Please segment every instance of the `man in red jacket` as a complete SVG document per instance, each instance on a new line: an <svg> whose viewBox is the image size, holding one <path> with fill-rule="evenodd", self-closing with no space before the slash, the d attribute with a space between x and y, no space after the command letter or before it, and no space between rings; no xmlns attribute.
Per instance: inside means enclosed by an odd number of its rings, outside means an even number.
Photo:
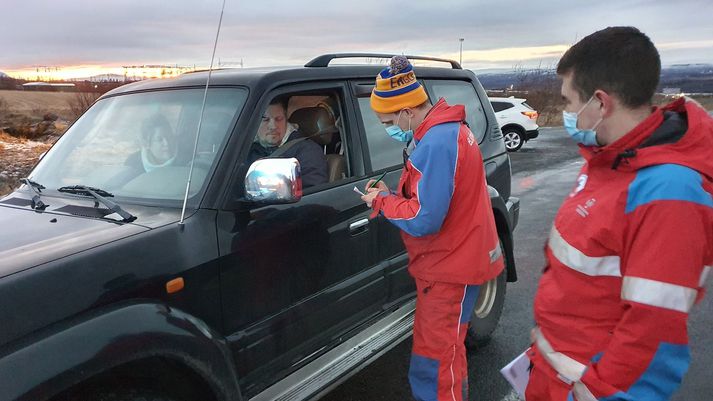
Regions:
<svg viewBox="0 0 713 401"><path fill-rule="evenodd" d="M534 302L536 325L529 355L533 365L526 393L527 401L605 401L667 401L680 384L690 362L686 325L689 311L703 296L705 279L713 263L713 119L695 103L680 99L662 107L651 107L660 74L660 56L648 37L633 27L612 27L593 33L569 49L561 59L556 72L563 78L561 93L565 101L564 122L568 133L579 142L585 162L575 186L556 216L545 251L546 264Z"/></svg>
<svg viewBox="0 0 713 401"><path fill-rule="evenodd" d="M432 107L423 88L416 79L412 66L405 57L398 56L391 59L391 65L377 76L375 88L371 96L371 106L391 137L407 144L405 165L397 190L392 192L381 181L362 198L375 210L372 216L380 214L402 230L402 237L409 256L409 272L416 280L417 300L409 379L414 397L418 400L467 400L467 369L464 342L473 308L478 295L479 285L497 276L503 270L504 265L485 179L482 157L474 136L465 124L465 111L462 105L449 106L442 98Z"/></svg>

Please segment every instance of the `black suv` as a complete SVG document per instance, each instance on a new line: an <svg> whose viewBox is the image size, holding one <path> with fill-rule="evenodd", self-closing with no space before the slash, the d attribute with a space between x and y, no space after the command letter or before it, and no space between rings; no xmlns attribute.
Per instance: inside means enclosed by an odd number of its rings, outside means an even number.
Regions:
<svg viewBox="0 0 713 401"><path fill-rule="evenodd" d="M368 180L386 171L385 182L394 188L403 167L403 145L390 139L369 107L369 96L380 65L331 65L333 60L350 57L390 58L379 54L322 55L300 68L247 69L189 73L174 79L145 81L123 86L101 97L40 160L23 187L0 200L0 400L298 400L319 397L411 334L416 290L407 272L407 258L397 229L381 217L368 220L369 210L352 188L362 188ZM481 145L495 219L508 267L503 274L482 287L468 336L468 346L485 343L496 326L504 301L506 281L516 281L512 232L518 222L519 200L510 196L511 167L492 107L475 75L454 61L409 57L413 60L445 61L448 67L415 67L432 103L440 97L466 107L468 124ZM270 101L277 96L287 100L289 122L320 147L328 164L329 182L303 188L298 159L266 158L249 165L246 158Z"/></svg>

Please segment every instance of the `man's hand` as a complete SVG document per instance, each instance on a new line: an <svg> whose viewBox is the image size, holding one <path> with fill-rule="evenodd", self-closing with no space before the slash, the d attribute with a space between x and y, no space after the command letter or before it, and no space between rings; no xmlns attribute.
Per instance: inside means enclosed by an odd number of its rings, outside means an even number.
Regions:
<svg viewBox="0 0 713 401"><path fill-rule="evenodd" d="M367 189L368 192L360 198L366 203L368 207L371 207L374 199L379 194L380 190L379 188L375 187L376 188ZM386 190L388 191L388 187Z"/></svg>
<svg viewBox="0 0 713 401"><path fill-rule="evenodd" d="M374 179L368 181L365 187L365 192L370 192L374 190L381 192L381 191L389 193L390 191L387 185L382 181L378 181L374 187L370 188L375 181Z"/></svg>

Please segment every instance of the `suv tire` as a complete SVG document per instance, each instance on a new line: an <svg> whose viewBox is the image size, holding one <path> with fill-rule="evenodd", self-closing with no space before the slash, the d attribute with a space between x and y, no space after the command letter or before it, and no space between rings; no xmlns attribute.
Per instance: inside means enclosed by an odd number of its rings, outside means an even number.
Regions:
<svg viewBox="0 0 713 401"><path fill-rule="evenodd" d="M466 349L474 350L484 346L490 341L493 332L497 326L503 309L506 292L507 268L505 267L501 273L496 277L481 285L479 295L472 313L465 341ZM505 266L509 264L506 253L501 239L500 243L503 250L503 257L505 262Z"/></svg>
<svg viewBox="0 0 713 401"><path fill-rule="evenodd" d="M503 130L504 141L507 151L512 152L519 150L523 145L525 141L525 138L522 130L514 127L508 127Z"/></svg>

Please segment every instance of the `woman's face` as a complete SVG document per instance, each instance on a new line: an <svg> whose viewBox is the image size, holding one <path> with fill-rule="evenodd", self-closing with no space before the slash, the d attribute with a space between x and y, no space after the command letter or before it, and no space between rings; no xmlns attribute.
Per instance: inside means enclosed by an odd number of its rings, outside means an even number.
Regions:
<svg viewBox="0 0 713 401"><path fill-rule="evenodd" d="M160 129L155 130L149 138L149 144L148 148L150 156L153 160L150 161L155 164L163 164L175 156L175 145L171 137L167 133Z"/></svg>

